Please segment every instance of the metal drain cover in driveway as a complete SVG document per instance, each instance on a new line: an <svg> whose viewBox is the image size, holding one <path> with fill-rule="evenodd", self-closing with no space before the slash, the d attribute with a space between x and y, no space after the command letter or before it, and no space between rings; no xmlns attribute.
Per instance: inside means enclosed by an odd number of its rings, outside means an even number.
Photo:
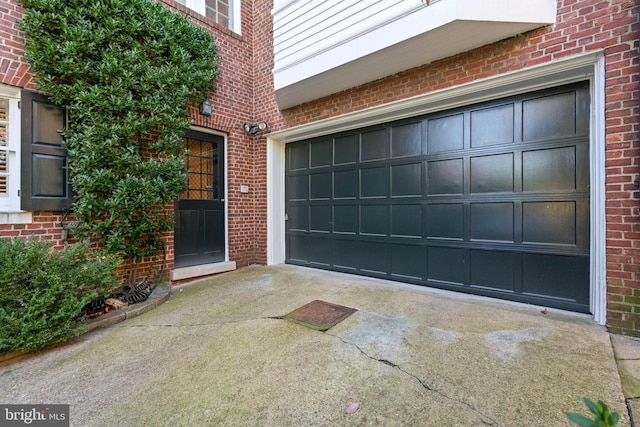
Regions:
<svg viewBox="0 0 640 427"><path fill-rule="evenodd" d="M285 315L283 318L288 319L307 327L320 331L325 331L338 324L352 314L358 310L347 307L318 300L315 300Z"/></svg>

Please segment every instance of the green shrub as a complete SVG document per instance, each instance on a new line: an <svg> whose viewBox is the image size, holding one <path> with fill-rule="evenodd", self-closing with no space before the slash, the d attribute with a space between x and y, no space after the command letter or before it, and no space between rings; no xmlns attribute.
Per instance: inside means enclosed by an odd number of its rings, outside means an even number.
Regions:
<svg viewBox="0 0 640 427"><path fill-rule="evenodd" d="M90 249L87 243L68 245L62 250L53 250L50 243L33 239L0 239L0 326L0 354L21 350L38 350L82 333L81 314L83 307L97 297L109 294L118 284L116 270L120 262L116 256Z"/></svg>
<svg viewBox="0 0 640 427"><path fill-rule="evenodd" d="M67 107L69 114L68 128L64 130L65 145L69 152L69 175L76 197L73 228L74 236L82 238L100 237L106 250L125 254L134 260L157 254L162 248L162 235L173 228L173 218L165 208L186 188L186 172L183 155L182 137L190 125L189 107L199 104L214 90L218 59L215 38L203 28L194 25L181 13L173 12L161 3L150 0L20 0L26 11L20 25L26 36L26 56L38 85L55 103Z"/></svg>

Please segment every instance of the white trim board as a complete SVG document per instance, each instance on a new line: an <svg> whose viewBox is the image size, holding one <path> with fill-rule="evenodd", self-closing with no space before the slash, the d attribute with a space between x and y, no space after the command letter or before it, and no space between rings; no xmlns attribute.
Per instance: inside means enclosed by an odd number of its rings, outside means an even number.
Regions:
<svg viewBox="0 0 640 427"><path fill-rule="evenodd" d="M439 90L370 108L298 126L269 134L267 141L268 156L267 161L268 210L267 215L268 225L267 241L268 265L285 263L285 222L284 215L285 197L284 176L285 170L284 147L286 143L421 115L575 82L589 80L591 84L591 133L590 138L591 202L590 283L590 306L595 322L603 325L606 321L605 184L604 155L604 115L605 95L604 86L605 76L603 51L598 51L523 69L445 89Z"/></svg>

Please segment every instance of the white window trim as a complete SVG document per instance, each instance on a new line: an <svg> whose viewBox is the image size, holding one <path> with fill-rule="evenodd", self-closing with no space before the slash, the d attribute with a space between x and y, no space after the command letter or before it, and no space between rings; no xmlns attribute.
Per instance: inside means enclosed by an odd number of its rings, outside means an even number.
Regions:
<svg viewBox="0 0 640 427"><path fill-rule="evenodd" d="M8 178L7 195L0 196L0 224L7 224L32 223L32 212L25 212L20 210L20 194L19 196L21 173L21 117L19 105L21 92L19 88L9 86L0 84L0 97L7 98L9 102L8 140L7 150L8 170L9 174Z"/></svg>
<svg viewBox="0 0 640 427"><path fill-rule="evenodd" d="M286 143L368 126L380 123L421 115L499 98L580 81L590 80L591 94L590 159L591 176L590 213L590 306L594 321L603 326L606 322L606 266L605 163L605 71L603 50L559 60L421 95L324 120L314 122L269 134L267 140L267 191L268 199L267 222L267 264L272 265L282 264L285 260L285 185L284 178L285 170L284 147Z"/></svg>
<svg viewBox="0 0 640 427"><path fill-rule="evenodd" d="M232 13L231 30L241 36L241 0L231 0Z"/></svg>
<svg viewBox="0 0 640 427"><path fill-rule="evenodd" d="M229 16L230 22L229 29L235 33L241 34L241 16L240 12L241 8L241 0L229 0L230 5L231 9L230 18ZM205 0L185 0L183 4L190 9L200 14L201 15L206 16L206 5Z"/></svg>

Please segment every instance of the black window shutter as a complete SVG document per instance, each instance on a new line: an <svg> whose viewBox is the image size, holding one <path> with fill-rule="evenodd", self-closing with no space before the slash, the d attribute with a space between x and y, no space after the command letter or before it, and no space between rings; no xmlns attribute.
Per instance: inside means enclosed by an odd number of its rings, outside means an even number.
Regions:
<svg viewBox="0 0 640 427"><path fill-rule="evenodd" d="M73 200L72 192L68 180L68 171L67 167L68 157L66 148L62 145L63 139L59 131L66 127L66 108L54 105L45 95L23 90L21 97L21 131L22 135L21 146L21 209L28 211L61 211L72 206Z"/></svg>

